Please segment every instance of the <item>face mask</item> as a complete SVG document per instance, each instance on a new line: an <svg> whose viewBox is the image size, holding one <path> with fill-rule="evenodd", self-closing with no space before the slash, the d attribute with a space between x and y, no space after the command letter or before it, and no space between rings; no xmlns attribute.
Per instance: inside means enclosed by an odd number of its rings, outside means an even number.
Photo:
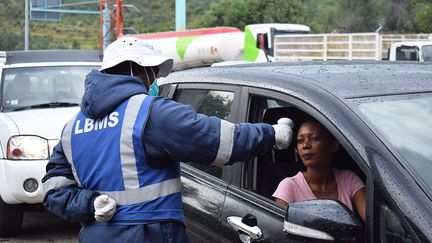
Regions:
<svg viewBox="0 0 432 243"><path fill-rule="evenodd" d="M148 93L148 95L153 96L158 96L159 92L159 88L157 84L157 80L155 80L150 87Z"/></svg>

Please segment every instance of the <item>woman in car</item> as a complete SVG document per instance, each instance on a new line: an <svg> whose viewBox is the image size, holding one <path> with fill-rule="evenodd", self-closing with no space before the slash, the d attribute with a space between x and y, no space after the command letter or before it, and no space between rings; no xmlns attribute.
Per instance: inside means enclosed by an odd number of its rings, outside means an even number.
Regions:
<svg viewBox="0 0 432 243"><path fill-rule="evenodd" d="M361 179L353 172L349 170L339 170L331 168L332 155L339 149L340 145L338 141L330 134L330 132L317 121L309 119L301 123L297 134L296 149L298 154L307 170L298 172L295 176L286 178L280 182L275 192L273 193L272 198L281 205L286 206L291 202L318 199L335 199L340 201L353 211L354 207L362 219L365 220L365 186Z"/></svg>

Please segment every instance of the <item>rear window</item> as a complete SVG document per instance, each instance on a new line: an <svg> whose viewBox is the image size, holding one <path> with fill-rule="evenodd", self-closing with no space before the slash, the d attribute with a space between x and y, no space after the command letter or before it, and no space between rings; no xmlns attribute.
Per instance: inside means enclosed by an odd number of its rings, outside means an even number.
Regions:
<svg viewBox="0 0 432 243"><path fill-rule="evenodd" d="M419 57L418 52L419 54L418 47L412 46L402 46L396 48L396 60L407 61L419 61Z"/></svg>
<svg viewBox="0 0 432 243"><path fill-rule="evenodd" d="M428 46L423 46L422 48L423 58L425 62L428 61L426 62L431 62L432 60L432 45L426 45Z"/></svg>

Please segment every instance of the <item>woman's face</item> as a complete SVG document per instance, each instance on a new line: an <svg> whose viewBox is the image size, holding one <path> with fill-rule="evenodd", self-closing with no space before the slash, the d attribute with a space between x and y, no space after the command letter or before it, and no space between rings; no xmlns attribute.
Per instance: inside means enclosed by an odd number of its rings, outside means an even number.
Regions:
<svg viewBox="0 0 432 243"><path fill-rule="evenodd" d="M339 144L329 133L322 125L315 121L307 121L302 124L299 129L297 136L297 150L300 157L306 167L315 166L330 166L333 152L337 150L339 146Z"/></svg>

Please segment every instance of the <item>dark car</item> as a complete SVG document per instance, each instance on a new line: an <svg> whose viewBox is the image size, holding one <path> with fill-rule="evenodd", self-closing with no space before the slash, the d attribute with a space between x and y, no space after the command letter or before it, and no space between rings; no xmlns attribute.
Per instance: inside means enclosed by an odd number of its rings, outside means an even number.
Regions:
<svg viewBox="0 0 432 243"><path fill-rule="evenodd" d="M314 242L319 240L382 242L432 242L432 64L395 63L383 62L320 62L252 64L194 69L176 72L161 81L161 95L192 106L199 112L226 119L234 123L246 122L275 124L279 117L290 117L298 127L300 119L307 115L316 119L329 130L342 146L333 161L334 168L349 169L356 173L366 185L366 222L362 221L356 212L352 212L342 204L333 200L315 200L291 203L287 208L280 206L270 198L281 179L295 175L301 168L301 163L295 159L294 142L285 150L275 150L247 162L239 162L223 167L207 167L187 161L182 162L183 199L188 233L192 242L248 242L256 240L260 242Z"/></svg>

